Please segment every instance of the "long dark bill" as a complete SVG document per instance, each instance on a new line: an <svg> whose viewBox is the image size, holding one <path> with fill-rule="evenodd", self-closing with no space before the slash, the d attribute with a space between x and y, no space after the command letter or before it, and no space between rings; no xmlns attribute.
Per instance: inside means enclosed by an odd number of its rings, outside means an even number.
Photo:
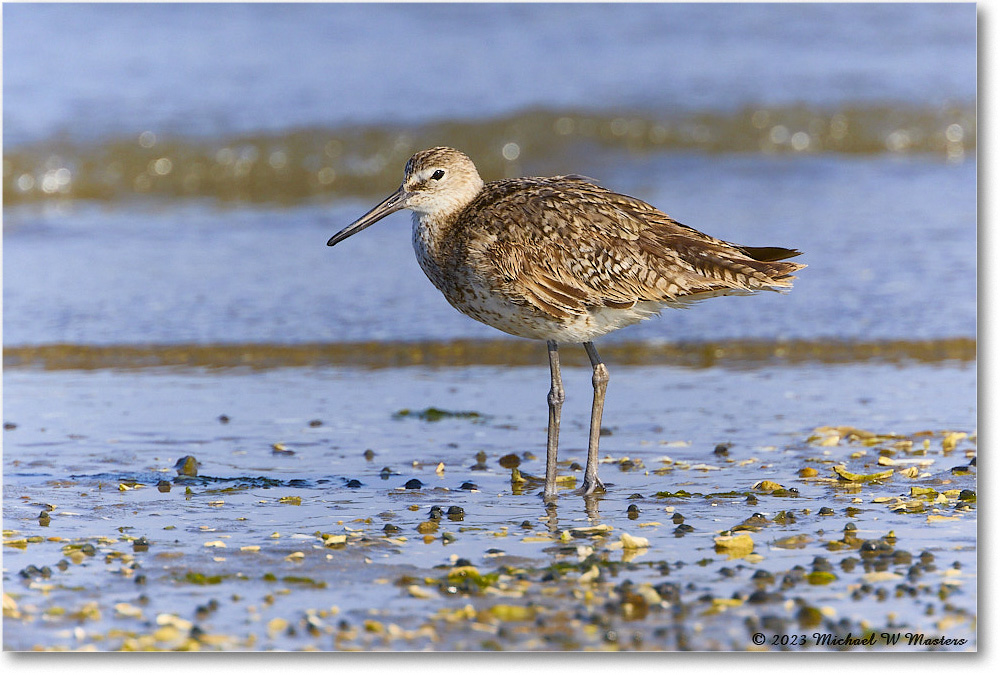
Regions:
<svg viewBox="0 0 1000 675"><path fill-rule="evenodd" d="M401 185L400 188L356 221L331 237L327 242L327 246L333 246L354 234L372 225L386 216L405 208L405 202L409 194Z"/></svg>

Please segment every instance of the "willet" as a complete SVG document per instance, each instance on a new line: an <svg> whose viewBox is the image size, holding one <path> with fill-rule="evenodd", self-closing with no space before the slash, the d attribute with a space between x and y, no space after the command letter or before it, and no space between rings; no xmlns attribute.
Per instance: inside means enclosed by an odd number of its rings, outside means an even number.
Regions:
<svg viewBox="0 0 1000 675"><path fill-rule="evenodd" d="M598 477L598 450L608 373L592 340L659 313L664 306L683 306L706 297L790 288L794 272L805 265L783 261L800 253L794 249L741 246L711 237L678 222L643 201L602 188L583 176L525 177L484 183L469 156L449 147L437 147L414 154L406 164L403 182L393 194L327 241L330 247L394 212L408 208L413 214L412 239L418 262L425 274L457 310L490 326L516 336L547 341L551 377L544 500L550 504L556 496L557 454L561 410L565 395L561 379L558 349L559 342L583 343L593 368L593 396L588 453L581 495L605 489Z"/></svg>

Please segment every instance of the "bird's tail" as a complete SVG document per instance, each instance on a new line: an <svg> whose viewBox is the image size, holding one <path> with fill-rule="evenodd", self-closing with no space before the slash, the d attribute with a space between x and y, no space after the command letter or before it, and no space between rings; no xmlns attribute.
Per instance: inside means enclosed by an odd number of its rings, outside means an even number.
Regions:
<svg viewBox="0 0 1000 675"><path fill-rule="evenodd" d="M801 251L779 247L762 247L738 246L739 250L761 265L752 265L759 271L771 278L774 286L782 288L790 287L794 272L807 266L806 265L792 262L782 262L786 259L801 255Z"/></svg>

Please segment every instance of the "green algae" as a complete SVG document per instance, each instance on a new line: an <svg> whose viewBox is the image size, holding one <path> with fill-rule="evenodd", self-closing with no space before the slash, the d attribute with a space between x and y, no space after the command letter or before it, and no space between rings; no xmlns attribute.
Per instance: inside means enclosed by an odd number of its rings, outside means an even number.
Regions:
<svg viewBox="0 0 1000 675"><path fill-rule="evenodd" d="M235 577L235 575L227 574L222 574L212 575L199 572L189 571L177 580L186 583L196 585L217 585L222 583L227 580Z"/></svg>
<svg viewBox="0 0 1000 675"><path fill-rule="evenodd" d="M233 343L209 344L93 345L57 344L3 346L4 369L35 368L50 370L138 369L263 369L344 366L371 368L397 368L409 366L453 367L537 365L545 350L530 341L495 339L415 342L386 342L380 341L290 344ZM886 363L907 363L974 362L978 352L975 338L947 338L934 340L843 341L835 340L734 340L714 342L654 344L647 342L617 342L602 346L602 355L608 362L623 365L665 365L697 368L798 366L803 364ZM586 356L571 349L560 355L565 367L589 366Z"/></svg>
<svg viewBox="0 0 1000 675"><path fill-rule="evenodd" d="M484 417L481 413L474 411L451 411L433 407L429 407L422 410L416 411L408 409L402 409L393 414L394 419L414 418L429 422L435 422L448 418L479 420Z"/></svg>

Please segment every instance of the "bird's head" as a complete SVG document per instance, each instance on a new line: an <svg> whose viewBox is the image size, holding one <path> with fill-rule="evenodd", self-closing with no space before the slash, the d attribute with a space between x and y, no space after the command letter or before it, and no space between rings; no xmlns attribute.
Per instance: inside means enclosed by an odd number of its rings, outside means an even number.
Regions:
<svg viewBox="0 0 1000 675"><path fill-rule="evenodd" d="M332 246L373 224L391 213L404 209L408 209L422 216L440 218L463 208L471 202L481 190L484 184L475 166L469 157L460 151L446 147L437 147L415 153L406 164L403 182L396 191L360 218L329 239L328 246Z"/></svg>

